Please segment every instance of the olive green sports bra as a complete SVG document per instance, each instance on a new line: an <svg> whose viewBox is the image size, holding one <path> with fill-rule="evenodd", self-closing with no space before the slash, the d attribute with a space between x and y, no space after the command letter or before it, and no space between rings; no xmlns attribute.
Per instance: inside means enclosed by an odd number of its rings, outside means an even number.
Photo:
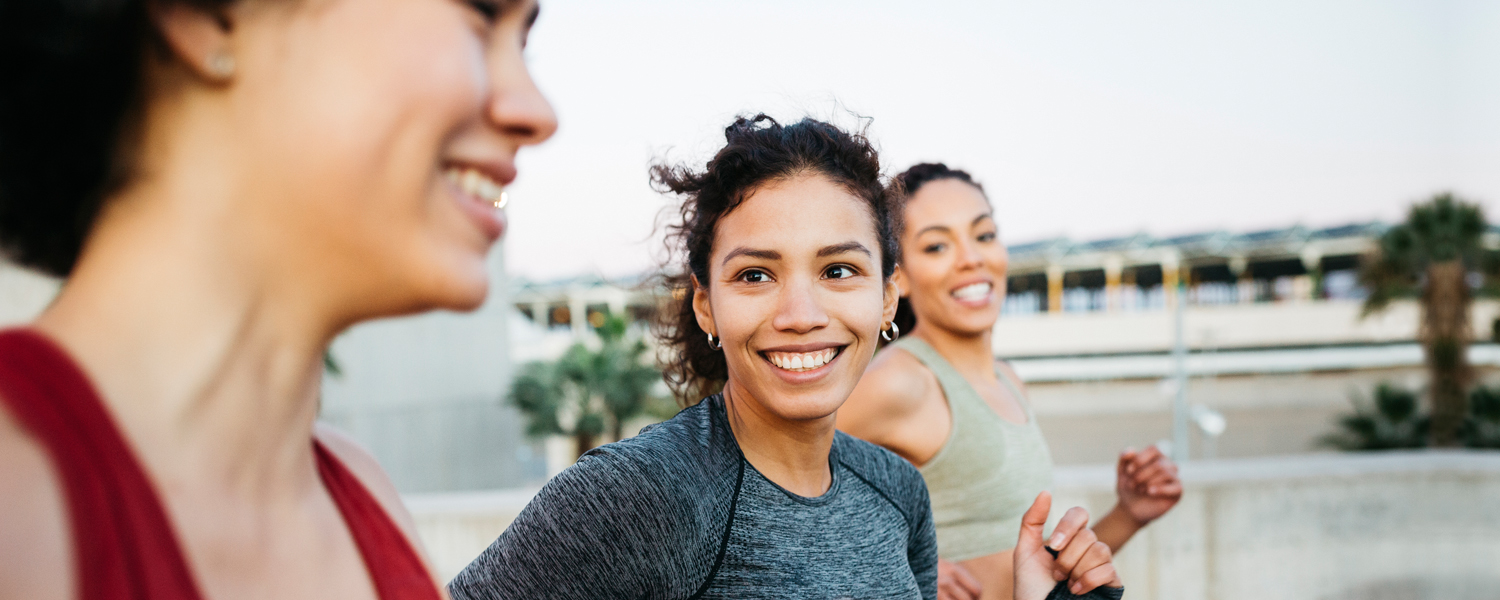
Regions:
<svg viewBox="0 0 1500 600"><path fill-rule="evenodd" d="M930 494L940 557L959 562L1014 548L1022 516L1040 492L1051 486L1053 462L1030 405L1016 384L1000 371L996 375L1023 405L1028 422L1018 425L999 416L945 358L920 338L908 337L890 344L913 355L935 375L948 402L952 424L948 438L936 455L919 468Z"/></svg>

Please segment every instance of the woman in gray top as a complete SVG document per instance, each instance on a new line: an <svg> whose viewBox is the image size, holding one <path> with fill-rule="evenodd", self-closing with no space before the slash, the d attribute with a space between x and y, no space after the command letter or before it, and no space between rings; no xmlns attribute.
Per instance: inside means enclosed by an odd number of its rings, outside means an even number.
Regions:
<svg viewBox="0 0 1500 600"><path fill-rule="evenodd" d="M726 129L727 144L702 171L661 166L653 170L657 185L684 197L680 222L671 229L684 259L676 310L670 312L664 337L674 356L667 378L684 398L718 392L636 437L592 450L547 485L502 536L449 585L455 598L935 598L937 553L928 495L917 469L890 452L835 431L834 414L863 374L882 333L890 337L897 299L893 273L898 216L882 186L877 154L866 138L809 118L785 127L764 115L739 119ZM1040 550L1040 527L1047 508L1039 501L1029 567L1017 569L1032 585L1017 585L1039 600L1054 586L1050 557ZM1114 580L1107 553L1090 555L1075 571Z"/></svg>

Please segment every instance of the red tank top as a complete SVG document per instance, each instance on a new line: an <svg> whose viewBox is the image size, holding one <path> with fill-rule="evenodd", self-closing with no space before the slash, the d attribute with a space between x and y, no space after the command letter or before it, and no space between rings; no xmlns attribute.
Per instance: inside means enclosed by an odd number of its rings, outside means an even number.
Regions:
<svg viewBox="0 0 1500 600"><path fill-rule="evenodd" d="M0 397L24 429L36 437L49 452L54 467L64 485L69 511L81 600L202 600L171 524L149 478L109 416L87 377L61 348L34 331L19 329L0 332ZM319 475L346 522L381 600L439 600L438 588L405 536L355 476L327 449L313 439Z"/></svg>

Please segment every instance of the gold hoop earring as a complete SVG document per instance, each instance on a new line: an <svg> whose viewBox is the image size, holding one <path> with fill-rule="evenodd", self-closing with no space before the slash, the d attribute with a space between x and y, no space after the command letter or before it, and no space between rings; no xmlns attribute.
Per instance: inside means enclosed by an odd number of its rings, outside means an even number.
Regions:
<svg viewBox="0 0 1500 600"><path fill-rule="evenodd" d="M881 330L881 336L885 341L890 342L899 337L900 333L899 327L893 321L888 323L889 327L890 328Z"/></svg>
<svg viewBox="0 0 1500 600"><path fill-rule="evenodd" d="M233 76L237 66L234 56L226 50L219 50L210 54L206 63L207 69L212 76L221 80L227 80Z"/></svg>

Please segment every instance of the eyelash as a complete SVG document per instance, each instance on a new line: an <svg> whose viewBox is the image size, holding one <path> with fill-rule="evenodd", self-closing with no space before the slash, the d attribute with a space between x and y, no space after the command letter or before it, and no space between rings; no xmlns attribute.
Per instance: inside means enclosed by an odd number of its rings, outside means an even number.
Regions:
<svg viewBox="0 0 1500 600"><path fill-rule="evenodd" d="M500 14L500 8L495 2L488 0L468 0L467 4L478 13L487 21L492 23L498 19Z"/></svg>
<svg viewBox="0 0 1500 600"><path fill-rule="evenodd" d="M846 265L835 265L824 271L824 278L835 279L844 279L852 277L858 274L857 270L850 266ZM849 274L845 277L829 277L828 274L839 269L847 270Z"/></svg>

